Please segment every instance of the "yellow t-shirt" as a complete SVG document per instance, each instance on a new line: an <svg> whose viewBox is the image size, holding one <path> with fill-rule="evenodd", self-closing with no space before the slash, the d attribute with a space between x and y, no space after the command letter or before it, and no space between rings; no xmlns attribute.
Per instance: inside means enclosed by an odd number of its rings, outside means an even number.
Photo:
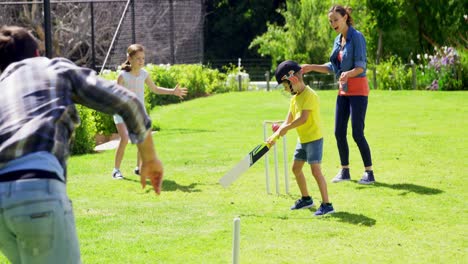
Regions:
<svg viewBox="0 0 468 264"><path fill-rule="evenodd" d="M315 91L308 86L307 85L303 92L297 95L294 95L291 99L290 106L289 110L293 116L293 120L295 120L301 116L302 110L310 110L309 116L306 122L302 125L296 128L299 138L300 143L305 143L320 139L323 137L321 129L320 116L320 111L319 100L318 96Z"/></svg>

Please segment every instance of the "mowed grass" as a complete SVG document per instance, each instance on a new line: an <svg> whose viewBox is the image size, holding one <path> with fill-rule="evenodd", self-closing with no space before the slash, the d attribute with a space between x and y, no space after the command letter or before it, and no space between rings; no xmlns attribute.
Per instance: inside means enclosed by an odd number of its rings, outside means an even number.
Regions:
<svg viewBox="0 0 468 264"><path fill-rule="evenodd" d="M328 183L330 197L337 212L333 215L319 218L313 216L316 206L311 210L290 211L289 208L300 195L293 174L289 173L290 194L284 194L283 163L279 163L281 195L275 194L273 163L270 167L271 194L266 193L264 163L262 159L226 190L217 181L253 148L263 140L262 120L284 119L288 108L289 98L278 91L268 92L249 92L222 94L157 108L150 115L161 124L161 131L154 135L157 151L165 166L165 176L162 196L156 196L151 188L141 189L138 177L132 174L135 163L136 149L134 145L128 147L122 167L126 179L121 181L111 180L114 151L72 157L69 161L68 195L73 200L83 263L231 263L233 217L241 217L240 263L468 263L468 218L467 210L468 142L466 138L468 125L468 92L384 91L371 91L365 132L371 147L377 184L371 186L363 186L356 183L363 171L362 161L349 129L349 137L352 181L335 184L329 183L340 167L333 131L336 91L319 91L322 121L325 142L322 168ZM309 190L317 205L321 202L319 192L308 167L305 167ZM293 130L287 135L289 167L292 159L297 134ZM279 143L278 153L282 162L282 144ZM7 261L0 255L0 263Z"/></svg>

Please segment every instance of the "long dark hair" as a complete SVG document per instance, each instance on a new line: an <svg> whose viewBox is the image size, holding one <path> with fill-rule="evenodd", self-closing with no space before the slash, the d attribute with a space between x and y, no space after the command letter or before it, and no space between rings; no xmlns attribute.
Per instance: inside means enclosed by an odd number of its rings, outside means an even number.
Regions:
<svg viewBox="0 0 468 264"><path fill-rule="evenodd" d="M39 47L37 40L34 37L29 31L22 27L14 26L4 26L0 28L0 71L3 71L9 64L29 58L37 56L38 47Z"/></svg>
<svg viewBox="0 0 468 264"><path fill-rule="evenodd" d="M144 52L144 48L142 45L138 44L131 44L127 49L127 58L123 64L121 64L121 69L126 71L129 72L130 72L132 68L130 62L129 63L128 57L132 57L133 56L138 52Z"/></svg>
<svg viewBox="0 0 468 264"><path fill-rule="evenodd" d="M352 10L352 8L350 7L344 7L340 5L333 5L330 9L328 13L336 12L340 14L342 16L348 15L346 22L348 26L352 26L354 22L351 16Z"/></svg>

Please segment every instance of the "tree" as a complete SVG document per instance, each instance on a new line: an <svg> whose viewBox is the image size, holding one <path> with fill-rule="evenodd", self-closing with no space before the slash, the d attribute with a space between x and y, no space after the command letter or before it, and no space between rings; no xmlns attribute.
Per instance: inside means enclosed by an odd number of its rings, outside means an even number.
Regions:
<svg viewBox="0 0 468 264"><path fill-rule="evenodd" d="M416 0L412 1L400 0L349 0L340 2L353 8L352 16L355 22L355 28L363 33L366 38L368 61L378 63L382 59L387 59L393 56L397 57L406 62L415 58L417 54L430 53L437 47L446 46L461 46L466 48L468 44L468 20L464 16L468 6L468 1L450 0ZM336 1L303 0L298 1L288 0L284 9L277 11L284 19L284 24L272 23L267 24L268 30L254 39L250 44L251 49L255 48L263 56L271 56L274 66L279 61L287 58L301 61L318 62L327 60L332 44L332 40L335 35L329 26L326 15L329 9Z"/></svg>
<svg viewBox="0 0 468 264"><path fill-rule="evenodd" d="M207 0L205 6L206 6L205 29L205 42L204 55L206 62L215 59L247 58L258 57L256 52L248 49L249 44L255 36L267 30L267 22L282 23L282 17L274 11L275 9L284 4L285 0L242 0Z"/></svg>
<svg viewBox="0 0 468 264"><path fill-rule="evenodd" d="M258 52L263 56L267 55L271 56L274 68L279 61L287 59L295 60L301 63L310 62L320 63L327 60L332 47L331 46L333 37L326 14L329 6L325 1L317 0L301 0L303 1L288 0L286 3L287 9L277 11L284 17L285 21L284 26L276 24L268 24L268 31L254 39L249 46L251 49L258 48Z"/></svg>
<svg viewBox="0 0 468 264"><path fill-rule="evenodd" d="M416 36L418 40L419 48L422 51L433 50L433 48L448 45L452 45L456 46L461 45L467 45L462 40L468 29L468 25L464 17L468 8L468 1L452 0L439 1L427 0L417 0L413 1L403 1L406 5L406 19L410 16L414 16L416 20L417 28Z"/></svg>
<svg viewBox="0 0 468 264"><path fill-rule="evenodd" d="M387 58L391 56L397 56L407 61L415 58L417 54L426 53L432 53L435 47L446 46L467 46L466 33L468 31L467 24L463 16L468 8L468 1L447 0L449 1L421 0L410 1L400 0L367 0L367 6L369 9L369 14L368 21L375 21L375 23L367 23L369 49L371 55L375 54L377 64L381 58Z"/></svg>
<svg viewBox="0 0 468 264"><path fill-rule="evenodd" d="M371 45L368 46L374 51L376 64L379 64L380 59L383 54L383 44L384 32L388 32L393 30L398 23L399 19L400 21L401 11L399 14L400 6L397 1L379 0L367 0L367 6L370 11L370 16L374 18L375 24L371 25L368 25L369 33L369 37L375 36L373 38L369 38ZM374 40L377 39L376 44Z"/></svg>

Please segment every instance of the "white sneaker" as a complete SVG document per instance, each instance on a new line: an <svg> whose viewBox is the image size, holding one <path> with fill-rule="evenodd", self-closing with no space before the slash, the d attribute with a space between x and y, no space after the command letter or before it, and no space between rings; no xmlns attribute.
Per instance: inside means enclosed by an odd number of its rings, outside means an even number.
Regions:
<svg viewBox="0 0 468 264"><path fill-rule="evenodd" d="M349 169L341 169L337 175L332 179L332 182L335 183L343 181L349 181L351 180L350 173Z"/></svg>
<svg viewBox="0 0 468 264"><path fill-rule="evenodd" d="M119 169L114 169L113 173L112 174L113 179L120 180L124 178L122 174Z"/></svg>

